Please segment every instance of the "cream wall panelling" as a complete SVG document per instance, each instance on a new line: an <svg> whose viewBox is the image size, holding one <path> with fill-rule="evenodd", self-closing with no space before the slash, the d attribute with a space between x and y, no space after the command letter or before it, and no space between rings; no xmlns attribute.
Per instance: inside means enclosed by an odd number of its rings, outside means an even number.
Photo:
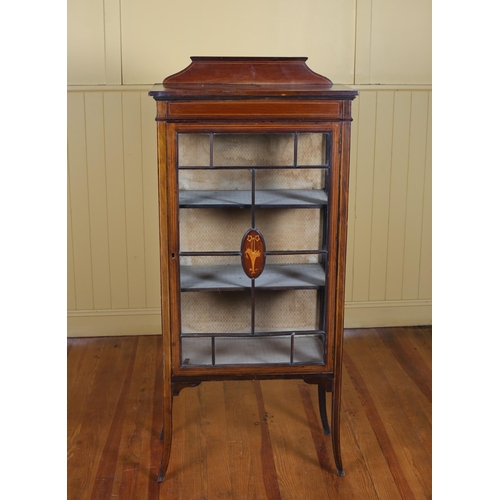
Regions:
<svg viewBox="0 0 500 500"><path fill-rule="evenodd" d="M68 0L67 7L68 24L67 35L67 67L68 85L117 85L122 83L121 39L120 0Z"/></svg>
<svg viewBox="0 0 500 500"><path fill-rule="evenodd" d="M378 90L374 91L361 91L359 98L354 101L351 161L350 195L346 290L346 301L351 302L408 300L431 300L431 141L431 110L430 91Z"/></svg>
<svg viewBox="0 0 500 500"><path fill-rule="evenodd" d="M140 333L153 333L160 320L154 319L159 310L159 264L154 100L147 96L148 87L130 87L88 90L78 87L71 89L68 96L68 322L70 335L94 335L131 330ZM346 326L375 326L431 323L431 92L429 88L387 87L360 87L360 97L354 101L352 140L346 296Z"/></svg>
<svg viewBox="0 0 500 500"><path fill-rule="evenodd" d="M191 55L217 55L308 56L310 66L338 83L357 84L431 84L431 0L359 0L355 2L345 0L275 1L258 0L244 3L240 0L219 0L215 2L198 2L186 0L136 2L129 0L68 0L68 84L76 85L152 84L185 67Z"/></svg>
<svg viewBox="0 0 500 500"><path fill-rule="evenodd" d="M158 230L154 101L143 92L68 92L68 169L70 218L68 216L68 231L70 255L68 265L73 264L73 269L69 269L68 304L74 304L76 310L90 310L159 307Z"/></svg>
<svg viewBox="0 0 500 500"><path fill-rule="evenodd" d="M432 75L432 0L357 0L356 29L355 84L430 84Z"/></svg>
<svg viewBox="0 0 500 500"><path fill-rule="evenodd" d="M356 2L344 0L310 0L306 2L297 0L255 0L251 2L240 0L219 0L215 2L203 2L192 0L173 0L166 2L159 0L150 0L146 3L129 0L121 0L122 24L123 84L139 84L160 82L168 75L184 69L190 61L189 56L217 55L226 56L307 56L310 67L338 83L353 83Z"/></svg>

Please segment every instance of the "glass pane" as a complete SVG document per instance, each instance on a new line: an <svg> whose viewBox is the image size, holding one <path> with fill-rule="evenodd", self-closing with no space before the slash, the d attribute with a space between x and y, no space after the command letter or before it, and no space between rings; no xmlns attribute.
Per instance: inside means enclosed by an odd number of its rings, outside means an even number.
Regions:
<svg viewBox="0 0 500 500"><path fill-rule="evenodd" d="M297 159L297 165L327 165L326 150L328 134L320 133L300 133L298 136Z"/></svg>
<svg viewBox="0 0 500 500"><path fill-rule="evenodd" d="M261 232L264 237L267 251L286 250L317 250L322 248L322 237L323 233L322 222L322 210L318 209L276 209L270 210L260 209L256 211L256 227Z"/></svg>
<svg viewBox="0 0 500 500"><path fill-rule="evenodd" d="M181 361L183 366L196 365L212 365L211 341L211 337L203 337L201 338L183 338L181 341Z"/></svg>
<svg viewBox="0 0 500 500"><path fill-rule="evenodd" d="M224 266L222 267L231 266L241 266L241 258L238 256L226 256L210 255L208 256L180 256L179 260L181 268L181 273L184 266Z"/></svg>
<svg viewBox="0 0 500 500"><path fill-rule="evenodd" d="M316 290L288 290L284 291L256 290L255 305L256 305L255 318L255 332L294 331L308 331L320 329L320 293Z"/></svg>
<svg viewBox="0 0 500 500"><path fill-rule="evenodd" d="M182 167L210 166L210 139L208 134L178 134L178 165Z"/></svg>
<svg viewBox="0 0 500 500"><path fill-rule="evenodd" d="M294 161L294 134L214 134L213 149L213 156L214 166L292 166Z"/></svg>
<svg viewBox="0 0 500 500"><path fill-rule="evenodd" d="M268 265L291 264L289 265L298 264L314 264L323 262L323 258L321 254L297 254L293 255L270 255L266 256L266 266Z"/></svg>
<svg viewBox="0 0 500 500"><path fill-rule="evenodd" d="M324 362L324 348L323 335L294 335L294 350L293 363L320 363Z"/></svg>
<svg viewBox="0 0 500 500"><path fill-rule="evenodd" d="M236 209L184 209L180 210L179 214L180 252L197 251L240 251L242 237L251 225L251 211L248 209Z"/></svg>
<svg viewBox="0 0 500 500"><path fill-rule="evenodd" d="M290 363L291 341L290 337L270 337L248 338L243 337L237 338L215 338L215 364L253 364L276 363Z"/></svg>
<svg viewBox="0 0 500 500"><path fill-rule="evenodd" d="M179 186L179 190L251 190L252 183L250 170L202 170L179 170L178 174Z"/></svg>
<svg viewBox="0 0 500 500"><path fill-rule="evenodd" d="M181 292L181 332L202 334L209 333L251 333L251 300L249 290L235 292Z"/></svg>
<svg viewBox="0 0 500 500"><path fill-rule="evenodd" d="M279 189L323 189L325 185L325 171L322 169L305 169L295 168L293 169L264 169L256 171L256 189L260 190Z"/></svg>

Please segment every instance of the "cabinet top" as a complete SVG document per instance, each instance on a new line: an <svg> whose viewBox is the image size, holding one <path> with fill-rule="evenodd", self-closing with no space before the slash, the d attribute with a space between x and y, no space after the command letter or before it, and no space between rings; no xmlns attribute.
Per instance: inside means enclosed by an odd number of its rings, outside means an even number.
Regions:
<svg viewBox="0 0 500 500"><path fill-rule="evenodd" d="M306 64L307 57L191 57L191 64L183 70L164 79L163 84L156 84L148 94L158 100L199 99L218 99L222 98L239 99L266 97L348 99L353 99L358 95L358 91L339 85L335 85L327 78L312 71Z"/></svg>

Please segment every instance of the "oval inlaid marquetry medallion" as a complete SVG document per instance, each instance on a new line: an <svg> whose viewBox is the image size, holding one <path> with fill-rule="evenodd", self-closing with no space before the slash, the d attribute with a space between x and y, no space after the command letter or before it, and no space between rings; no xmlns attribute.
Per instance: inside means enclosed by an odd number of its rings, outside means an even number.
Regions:
<svg viewBox="0 0 500 500"><path fill-rule="evenodd" d="M265 263L265 243L262 235L257 229L250 229L245 234L242 240L241 249L241 256L242 264L245 274L250 278L257 278L263 271Z"/></svg>

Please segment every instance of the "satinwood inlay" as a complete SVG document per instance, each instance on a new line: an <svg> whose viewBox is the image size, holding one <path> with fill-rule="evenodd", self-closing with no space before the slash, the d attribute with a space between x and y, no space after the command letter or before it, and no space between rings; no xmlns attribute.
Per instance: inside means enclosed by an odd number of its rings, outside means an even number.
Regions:
<svg viewBox="0 0 500 500"><path fill-rule="evenodd" d="M256 229L250 229L245 234L242 240L241 249L241 256L242 264L245 274L250 278L257 278L263 271L265 264L265 243L262 234Z"/></svg>

